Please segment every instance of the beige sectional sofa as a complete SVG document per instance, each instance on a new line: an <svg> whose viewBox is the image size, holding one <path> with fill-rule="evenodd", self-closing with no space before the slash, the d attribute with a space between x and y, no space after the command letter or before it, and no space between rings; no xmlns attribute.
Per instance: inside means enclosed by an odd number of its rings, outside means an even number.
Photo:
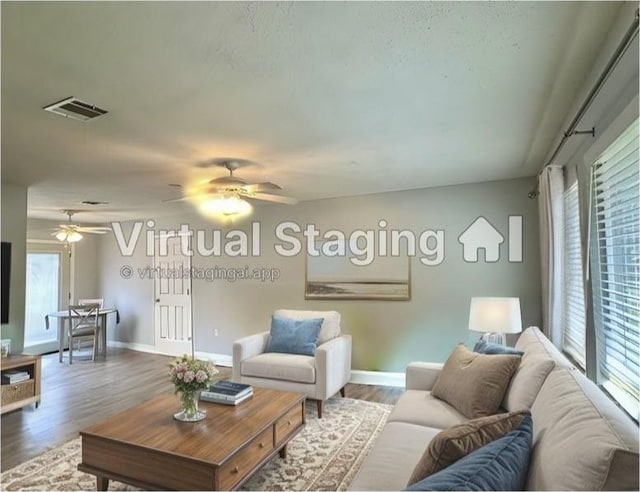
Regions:
<svg viewBox="0 0 640 492"><path fill-rule="evenodd" d="M515 346L525 353L507 391L501 406L507 411L531 409L533 422L533 445L526 490L639 490L638 426L603 393L562 355L537 328L531 327L523 332ZM372 451L365 461L351 485L351 490L401 490L405 488L414 468L431 439L444 428L469 420L448 404L431 396L430 391L443 365L434 363L410 363L406 373L406 390L397 403Z"/></svg>

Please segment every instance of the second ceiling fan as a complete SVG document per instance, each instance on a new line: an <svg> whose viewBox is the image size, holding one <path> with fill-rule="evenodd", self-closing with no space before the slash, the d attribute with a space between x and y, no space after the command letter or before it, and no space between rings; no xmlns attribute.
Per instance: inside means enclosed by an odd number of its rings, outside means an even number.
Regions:
<svg viewBox="0 0 640 492"><path fill-rule="evenodd" d="M56 237L56 239L62 242L71 243L79 241L83 238L83 233L98 234L105 234L111 230L111 227L97 226L80 226L82 225L72 223L72 216L77 213L83 211L79 210L63 210L63 213L68 216L68 222L59 225L51 235Z"/></svg>

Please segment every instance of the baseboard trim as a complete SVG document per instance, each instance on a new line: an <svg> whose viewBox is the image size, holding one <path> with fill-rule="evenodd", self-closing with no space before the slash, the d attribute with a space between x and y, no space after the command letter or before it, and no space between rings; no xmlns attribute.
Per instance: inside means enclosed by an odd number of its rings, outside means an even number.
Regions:
<svg viewBox="0 0 640 492"><path fill-rule="evenodd" d="M159 352L157 351L153 345L142 344L131 342L126 342L110 340L107 344L110 346L159 355L172 355ZM232 367L232 356L230 355L212 353L206 352L196 351L195 356L201 359L211 360L217 365L223 367Z"/></svg>
<svg viewBox="0 0 640 492"><path fill-rule="evenodd" d="M208 360L212 360L216 366L227 367L232 367L232 356L230 355L219 354L206 352L196 351L195 356L201 359Z"/></svg>
<svg viewBox="0 0 640 492"><path fill-rule="evenodd" d="M119 348L123 348L146 353L158 354L153 345L142 344L138 343L117 341L113 340L108 340L107 345Z"/></svg>
<svg viewBox="0 0 640 492"><path fill-rule="evenodd" d="M350 383L359 384L398 387L405 387L405 374L401 372L393 372L352 370L351 373ZM112 341L107 342L110 346L148 353L163 355L167 355L156 351L154 346L150 345L130 342ZM226 367L232 367L232 355L196 351L196 358L212 360L217 366Z"/></svg>
<svg viewBox="0 0 640 492"><path fill-rule="evenodd" d="M350 382L356 384L399 387L405 387L405 374L401 372L366 371L362 370L352 370L351 375Z"/></svg>

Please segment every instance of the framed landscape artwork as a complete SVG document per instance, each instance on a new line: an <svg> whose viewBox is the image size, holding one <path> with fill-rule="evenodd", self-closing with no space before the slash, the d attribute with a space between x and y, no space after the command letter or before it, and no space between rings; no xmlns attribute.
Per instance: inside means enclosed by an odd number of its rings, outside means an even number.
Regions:
<svg viewBox="0 0 640 492"><path fill-rule="evenodd" d="M355 255L348 253L343 256L329 256L322 253L318 256L306 255L306 266L305 299L314 300L410 300L410 274L409 257L405 254L394 257L389 256L381 257L376 256L371 264L364 266L355 266L351 260ZM322 251L319 244L316 249Z"/></svg>

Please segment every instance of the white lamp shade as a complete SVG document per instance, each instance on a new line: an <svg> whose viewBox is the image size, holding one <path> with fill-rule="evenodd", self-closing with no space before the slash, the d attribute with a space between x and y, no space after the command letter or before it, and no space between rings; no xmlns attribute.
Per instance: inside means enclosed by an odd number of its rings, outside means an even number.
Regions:
<svg viewBox="0 0 640 492"><path fill-rule="evenodd" d="M518 333L522 331L522 326L520 305L519 298L476 297L471 299L469 322L469 330L487 333Z"/></svg>

